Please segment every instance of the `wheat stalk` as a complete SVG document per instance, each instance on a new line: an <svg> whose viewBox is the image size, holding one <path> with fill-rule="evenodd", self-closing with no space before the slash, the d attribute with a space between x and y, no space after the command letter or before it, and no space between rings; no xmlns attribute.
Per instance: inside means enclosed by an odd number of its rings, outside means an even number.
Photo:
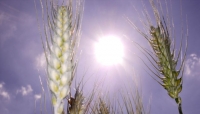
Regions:
<svg viewBox="0 0 200 114"><path fill-rule="evenodd" d="M157 67L154 65L152 61L150 61L154 67L162 76L159 75L154 72L150 69L160 80L160 81L155 80L159 83L159 84L163 86L165 90L167 90L168 93L171 98L175 99L175 100L178 105L178 109L180 114L182 114L182 109L181 102L182 104L181 98L179 94L182 90L182 79L184 68L184 63L186 54L187 46L187 41L186 44L186 48L184 56L184 58L181 62L180 68L177 71L177 66L180 54L182 50L182 40L181 43L180 48L176 59L175 54L175 50L171 43L172 35L169 19L169 16L166 21L163 15L163 19L161 19L161 17L157 8L154 4L154 0L150 0L153 10L155 18L156 18L157 26L153 26L150 21L147 12L145 12L147 17L149 26L147 26L150 32L150 36L148 36L148 34L143 33L136 25L129 20L129 21L137 31L145 37L148 41L153 50L153 56L147 49L143 48L142 48L144 52L148 54L157 65ZM158 4L160 4L159 0L158 2L157 0ZM146 26L147 24L142 23ZM181 76L178 75L181 73ZM150 60L148 57L147 58Z"/></svg>
<svg viewBox="0 0 200 114"><path fill-rule="evenodd" d="M129 92L126 93L128 94L122 95L122 96L126 111L126 113L131 114L147 114L144 109L143 102L142 103L142 98L138 91L137 91L134 93L133 93L129 91Z"/></svg>
<svg viewBox="0 0 200 114"><path fill-rule="evenodd" d="M121 104L124 105L125 109L124 109L126 113L124 114L150 114L150 110L150 106L148 106L149 109L146 110L144 107L144 105L142 95L138 88L138 87L137 83L133 80L133 82L131 82L128 86L127 88L125 85L125 90L121 90L120 92L123 103L118 103L121 105ZM122 106L119 107L121 107L121 111L122 110Z"/></svg>

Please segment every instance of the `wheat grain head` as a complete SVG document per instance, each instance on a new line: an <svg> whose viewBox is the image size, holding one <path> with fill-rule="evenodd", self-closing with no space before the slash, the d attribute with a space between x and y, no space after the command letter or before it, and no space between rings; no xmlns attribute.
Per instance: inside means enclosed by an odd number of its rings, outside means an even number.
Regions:
<svg viewBox="0 0 200 114"><path fill-rule="evenodd" d="M79 90L79 88L76 89L75 97L74 98L72 97L71 96L69 100L68 98L68 104L69 102L70 106L68 110L69 114L85 114L86 108L87 107L83 104L84 98L82 91Z"/></svg>
<svg viewBox="0 0 200 114"><path fill-rule="evenodd" d="M187 48L187 40L186 43L186 48L184 54L183 60L179 62L181 63L180 68L177 68L178 63L180 55L182 51L182 46L183 34L181 39L181 43L177 57L175 57L175 42L173 47L172 43L173 35L172 36L171 23L168 14L167 15L167 20L164 16L162 11L162 7L159 0L157 2L158 6L159 4L162 14L161 16L160 13L158 9L155 5L154 0L150 0L151 6L152 6L157 25L158 26L153 26L151 21L150 20L148 12L147 12L145 8L145 11L148 22L148 24L142 22L149 30L150 35L147 34L143 32L133 23L129 20L129 21L138 32L146 38L150 45L153 50L153 53L148 50L142 47L142 50L145 52L146 56L150 61L153 66L160 74L155 73L154 71L150 69L159 79L160 81L155 80L166 90L171 98L175 99L175 100L178 105L179 109L179 113L182 114L181 101L182 103L181 98L179 94L182 90L182 79L184 68L184 64ZM150 60L147 56L150 56Z"/></svg>
<svg viewBox="0 0 200 114"><path fill-rule="evenodd" d="M92 113L95 114L111 114L110 110L110 106L107 101L106 103L102 98L98 98L98 99L95 103L92 108Z"/></svg>
<svg viewBox="0 0 200 114"><path fill-rule="evenodd" d="M64 113L64 98L68 96L70 91L70 86L76 71L76 68L77 62L75 58L76 52L78 46L80 31L80 22L82 14L83 8L83 1L81 0L77 0L76 3L76 10L75 14L72 10L74 9L73 8L72 0L69 0L66 4L58 5L58 0L57 2L53 1L50 1L50 14L48 7L47 0L46 1L46 12L47 17L46 17L48 24L45 24L44 12L43 7L42 1L40 1L41 3L42 10L43 16L44 30L46 39L46 43L47 47L46 48L42 38L42 40L43 46L46 58L47 64L47 70L48 76L47 78L49 87L51 91L52 95L52 102L54 109L54 114L59 114Z"/></svg>

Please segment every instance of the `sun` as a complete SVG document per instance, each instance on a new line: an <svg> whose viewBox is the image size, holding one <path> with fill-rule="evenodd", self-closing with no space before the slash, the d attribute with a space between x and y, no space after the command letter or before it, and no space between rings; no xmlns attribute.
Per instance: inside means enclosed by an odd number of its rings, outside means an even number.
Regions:
<svg viewBox="0 0 200 114"><path fill-rule="evenodd" d="M122 43L118 37L112 35L108 35L110 36L107 36L100 38L98 42L95 45L95 53L97 60L101 63L105 65L112 65L121 63L123 58L124 53L123 48L123 47Z"/></svg>

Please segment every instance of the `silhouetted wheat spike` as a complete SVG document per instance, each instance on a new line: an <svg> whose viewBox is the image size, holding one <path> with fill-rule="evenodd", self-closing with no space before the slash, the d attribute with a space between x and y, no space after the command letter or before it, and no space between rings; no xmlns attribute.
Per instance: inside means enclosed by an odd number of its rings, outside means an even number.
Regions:
<svg viewBox="0 0 200 114"><path fill-rule="evenodd" d="M95 114L114 114L115 110L113 110L111 105L110 100L106 95L102 96L97 96L99 97L95 99L95 102L93 99L93 102L91 106L90 105L91 110L90 113Z"/></svg>
<svg viewBox="0 0 200 114"><path fill-rule="evenodd" d="M100 98L99 101L99 112L98 110L99 113L97 114L109 114L110 111L108 110L110 110L109 107L107 107L105 102Z"/></svg>
<svg viewBox="0 0 200 114"><path fill-rule="evenodd" d="M110 104L108 104L101 98L100 97L94 105L93 105L92 109L92 113L95 114L110 114Z"/></svg>
<svg viewBox="0 0 200 114"><path fill-rule="evenodd" d="M70 104L69 111L68 110L69 114L85 114L86 109L86 105L85 107L83 103L84 99L83 94L80 90L79 92L79 89L76 89L75 97L73 98L72 96L69 100L68 98L68 103Z"/></svg>
<svg viewBox="0 0 200 114"><path fill-rule="evenodd" d="M181 98L179 94L182 90L182 79L184 68L184 64L187 48L187 40L186 43L186 48L183 59L180 63L181 63L180 67L177 71L177 66L178 62L182 49L182 43L183 37L182 35L181 42L181 43L177 57L175 57L175 43L174 46L171 44L172 34L172 29L170 24L169 17L167 17L167 19L163 16L162 20L159 13L159 11L157 8L154 4L154 0L150 0L154 13L155 18L156 20L157 26L153 26L150 21L148 12L145 10L146 16L148 20L148 26L146 23L142 22L149 30L150 36L141 31L136 25L129 20L129 21L138 32L146 38L153 50L153 54L146 49L142 47L146 57L148 58L153 66L160 74L155 73L150 67L146 66L161 80L157 82L164 87L167 91L170 97L174 99L178 105L178 109L180 114L182 114ZM157 1L158 4L160 4L160 1ZM151 60L152 60L156 63L154 64ZM161 4L160 6L160 7L162 11ZM178 75L181 74L181 76ZM162 76L159 75L161 74Z"/></svg>

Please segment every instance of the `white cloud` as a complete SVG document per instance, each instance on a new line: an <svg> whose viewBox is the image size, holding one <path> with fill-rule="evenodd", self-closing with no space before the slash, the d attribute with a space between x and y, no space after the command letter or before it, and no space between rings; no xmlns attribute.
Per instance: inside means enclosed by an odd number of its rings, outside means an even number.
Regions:
<svg viewBox="0 0 200 114"><path fill-rule="evenodd" d="M35 94L34 96L35 100L37 100L41 99L41 94Z"/></svg>
<svg viewBox="0 0 200 114"><path fill-rule="evenodd" d="M4 85L6 83L3 82L1 83L0 84L0 96L2 96L4 98L9 100L10 98L10 97L9 93L5 90Z"/></svg>
<svg viewBox="0 0 200 114"><path fill-rule="evenodd" d="M45 54L43 53L41 54L39 54L36 58L36 66L39 70L40 69L45 67L46 60L45 59Z"/></svg>
<svg viewBox="0 0 200 114"><path fill-rule="evenodd" d="M185 74L189 76L195 76L200 75L200 70L199 72L200 66L200 57L199 57L195 54L191 54L187 60L186 59L185 70Z"/></svg>
<svg viewBox="0 0 200 114"><path fill-rule="evenodd" d="M33 90L31 86L29 85L27 85L27 87L22 86L20 90L19 88L16 93L18 93L16 94L20 93L24 96L25 96L32 92Z"/></svg>

